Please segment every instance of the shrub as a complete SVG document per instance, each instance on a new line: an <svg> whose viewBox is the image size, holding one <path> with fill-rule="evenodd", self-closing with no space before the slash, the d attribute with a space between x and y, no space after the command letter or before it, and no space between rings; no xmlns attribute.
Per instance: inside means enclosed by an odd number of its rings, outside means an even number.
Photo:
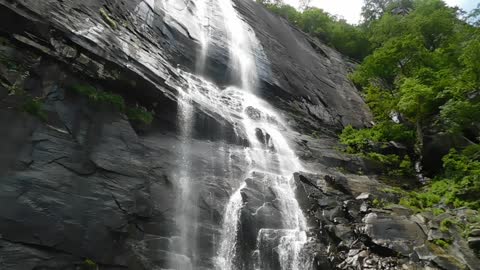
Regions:
<svg viewBox="0 0 480 270"><path fill-rule="evenodd" d="M345 127L339 137L340 139L340 143L347 146L347 152L352 153L362 153L370 151L369 146L373 143L385 144L391 141L395 141L409 145L414 141L414 132L402 125L390 122L383 122L373 127L365 129L356 129L349 125L350 126Z"/></svg>
<svg viewBox="0 0 480 270"><path fill-rule="evenodd" d="M78 84L71 87L72 90L81 95L86 96L89 100L95 104L107 104L119 111L126 114L129 120L138 121L147 124L151 124L154 118L153 113L149 112L145 107L137 105L133 108L127 108L124 100L122 96L111 93L110 92L100 91L93 87L93 86L81 84Z"/></svg>
<svg viewBox="0 0 480 270"><path fill-rule="evenodd" d="M132 120L141 122L148 125L152 123L153 119L154 118L152 113L148 111L145 107L139 106L138 105L134 108L130 108L126 110L126 114L129 119Z"/></svg>
<svg viewBox="0 0 480 270"><path fill-rule="evenodd" d="M448 241L441 239L434 239L436 240L431 241L435 244L445 249L446 249L450 246L451 242L451 240L446 240Z"/></svg>
<svg viewBox="0 0 480 270"><path fill-rule="evenodd" d="M441 201L441 197L435 194L428 192L408 192L405 196L401 198L399 204L406 207L411 209L416 212L420 212L424 210L432 207L439 203Z"/></svg>
<svg viewBox="0 0 480 270"><path fill-rule="evenodd" d="M96 104L108 104L112 106L116 109L123 112L126 108L124 100L121 96L108 92L100 91L93 87L89 85L78 84L73 86L72 85L72 89L79 94L87 97L91 101Z"/></svg>
<svg viewBox="0 0 480 270"><path fill-rule="evenodd" d="M27 99L22 106L21 110L31 115L39 118L40 120L45 121L47 120L47 114L45 110L43 108L43 102L38 98L27 97Z"/></svg>
<svg viewBox="0 0 480 270"><path fill-rule="evenodd" d="M450 218L445 218L447 219L442 220L440 224L440 231L444 233L448 232L449 230L452 226L457 224L458 223L454 220Z"/></svg>

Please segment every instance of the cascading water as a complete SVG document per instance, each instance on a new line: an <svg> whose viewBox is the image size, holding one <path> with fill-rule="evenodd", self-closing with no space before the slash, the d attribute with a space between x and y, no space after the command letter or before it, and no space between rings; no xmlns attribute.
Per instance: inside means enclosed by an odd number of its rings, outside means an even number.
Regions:
<svg viewBox="0 0 480 270"><path fill-rule="evenodd" d="M197 73L201 73L204 68L208 51L209 41L209 29L210 25L209 9L208 11L210 0L205 0L196 2L197 8L198 20L200 23L200 29L199 40L201 48L200 52L198 54L198 58L196 68Z"/></svg>
<svg viewBox="0 0 480 270"><path fill-rule="evenodd" d="M278 243L273 243L278 254L279 263L282 270L295 270L306 269L300 257L300 253L307 240L305 218L295 198L294 190L292 186L291 179L294 172L302 170L300 162L280 132L286 131L286 125L270 106L250 93L241 92L237 95L241 97L243 126L251 145L249 151L252 161L251 168L252 172L260 172L264 174L261 184L273 190L278 198L282 221L282 229L275 229L263 228L259 230L257 240L257 269L273 269L263 253L271 251L263 249L264 244L270 248L272 243L264 243L272 240L271 233L278 236ZM219 257L228 257L220 269L237 269L232 260L232 254L222 254L225 250L234 251L239 240L229 235L232 229L225 228L226 232L222 241ZM240 208L244 206L238 203L238 195L234 194L228 206L224 226L239 226L233 222L229 218L239 219L240 209L230 209L232 205ZM237 213L233 217L231 213ZM240 193L242 188L236 192Z"/></svg>
<svg viewBox="0 0 480 270"><path fill-rule="evenodd" d="M179 129L182 140L181 159L177 174L181 190L176 212L176 219L179 232L178 241L172 246L172 252L184 255L190 258L189 262L178 263L177 259L170 263L171 268L183 270L195 269L196 245L196 213L192 206L196 203L190 172L189 142L192 138L192 123L193 104L222 116L231 123L237 123L240 118L240 125L235 125L239 133L245 134L250 146L245 149L249 162L250 175L262 186L266 187L274 193L276 198L276 205L281 216L281 225L274 228L266 227L258 228L256 250L252 250L250 257L254 256L257 260L247 269L272 270L293 270L308 269L299 254L307 240L305 218L295 198L292 176L294 172L302 170L301 164L282 133L288 131L287 125L271 106L254 95L257 85L256 49L259 45L253 32L236 11L232 0L191 0L186 2L180 1L184 7L189 3L195 3L198 34L194 33L200 45L196 66L197 73L202 73L207 55L209 43L208 18L208 6L216 4L221 12L229 40L230 67L234 84L239 87L231 87L221 90L213 84L186 72L179 70L186 83L185 89L179 89L178 106L178 117ZM243 259L238 253L238 248L242 243L238 236L242 213L245 203L242 193L247 186L247 182L239 181L227 205L225 211L215 264L216 270L231 270L240 269L239 262ZM166 4L168 13L177 20L182 18L177 4L173 4L168 0ZM274 267L269 259L273 248L276 252L279 268ZM262 206L254 212L261 211Z"/></svg>
<svg viewBox="0 0 480 270"><path fill-rule="evenodd" d="M305 218L296 200L290 179L293 173L302 169L299 161L281 133L280 129L285 129L286 126L272 108L252 94L256 85L257 78L256 73L255 59L253 53L253 44L257 43L252 31L241 19L235 9L232 1L219 0L225 23L230 39L230 52L231 64L239 76L242 90L250 93L241 92L232 96L240 98L242 123L251 146L248 151L251 159L251 171L265 171L264 184L274 189L280 202L284 228L278 246L279 262L282 270L293 269L304 269L305 265L301 265L300 258L300 252L307 239ZM239 225L240 213L243 203L241 191L246 185L243 184L232 196L226 209L220 246L217 262L217 268L224 270L236 269L234 258L237 244L237 230ZM263 269L261 242L265 240L264 236L268 229L261 229L258 234L257 247L258 260L256 268Z"/></svg>
<svg viewBox="0 0 480 270"><path fill-rule="evenodd" d="M179 163L175 175L179 184L179 195L177 200L175 212L175 219L179 234L175 239L170 249L173 253L168 263L170 268L188 270L194 269L197 257L197 236L198 230L197 226L198 212L197 204L198 196L193 190L195 185L191 175L191 160L190 143L193 138L192 131L194 124L192 99L193 95L189 92L195 92L195 83L192 76L184 76L186 84L178 89L178 99L177 122L181 140L180 155ZM185 1L167 0L163 3L166 13L174 20L181 20L190 16L195 16L193 22L197 29L194 33L201 49L197 54L196 71L200 73L204 68L208 50L209 36L209 19L208 0L194 1ZM149 6L153 6L156 1L150 0ZM176 254L180 254L182 260L179 260ZM194 4L194 8L190 7Z"/></svg>
<svg viewBox="0 0 480 270"><path fill-rule="evenodd" d="M229 39L230 39L229 50L232 71L236 78L240 80L241 88L248 91L253 91L257 79L255 61L253 55L252 56L254 42L255 38L253 33L241 19L235 9L232 0L217 0L224 18L225 25Z"/></svg>
<svg viewBox="0 0 480 270"><path fill-rule="evenodd" d="M177 178L179 183L180 193L179 199L176 206L176 221L179 232L179 236L172 249L177 253L191 258L195 255L189 247L196 246L191 241L196 239L194 232L191 228L191 221L196 218L196 214L191 205L192 195L190 171L191 165L189 149L189 144L192 138L192 127L193 123L192 119L193 113L193 108L188 93L181 90L179 92L177 121L181 140L180 158L177 170ZM173 256L169 263L170 266L187 270L193 269L192 262L188 259L179 262L176 256Z"/></svg>

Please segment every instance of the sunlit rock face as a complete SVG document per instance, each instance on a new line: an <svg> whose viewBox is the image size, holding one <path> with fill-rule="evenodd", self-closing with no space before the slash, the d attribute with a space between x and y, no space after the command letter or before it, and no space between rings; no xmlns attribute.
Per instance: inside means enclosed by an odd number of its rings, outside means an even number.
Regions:
<svg viewBox="0 0 480 270"><path fill-rule="evenodd" d="M101 269L240 269L244 270L311 269L320 261L312 247L319 244L307 216L309 206L303 205L293 173L300 171L323 172L327 168L350 164L355 171L359 165L337 153L333 133L346 125L363 126L370 122L370 114L356 90L347 78L350 63L334 50L308 37L252 1L198 0L39 1L35 0L14 1L0 0L1 59L9 59L0 63L1 95L0 121L2 125L0 187L0 269L91 269L93 262ZM140 104L156 114L151 125L140 124L108 106L93 104L86 97L71 90L74 85L93 85L98 90L121 94L130 108ZM8 83L43 99L48 118L43 122L10 109L18 101L8 95ZM314 130L322 134L322 141L310 136Z"/></svg>

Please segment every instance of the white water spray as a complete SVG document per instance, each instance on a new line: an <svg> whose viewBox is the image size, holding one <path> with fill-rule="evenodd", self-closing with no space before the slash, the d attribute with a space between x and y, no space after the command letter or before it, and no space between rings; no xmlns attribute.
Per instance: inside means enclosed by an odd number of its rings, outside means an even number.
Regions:
<svg viewBox="0 0 480 270"><path fill-rule="evenodd" d="M191 258L192 249L195 245L195 239L189 239L196 236L192 233L191 226L191 222L195 217L196 214L191 205L192 195L192 186L190 173L191 169L191 162L189 149L192 136L193 120L192 122L193 112L193 107L188 93L189 87L185 89L179 89L179 93L177 119L181 141L180 158L178 165L176 177L178 179L180 195L177 201L176 210L176 223L179 230L179 236L173 248L175 252L185 256ZM192 263L189 258L186 263L183 263L185 270L189 270L193 269ZM177 257L172 257L169 263L171 267L178 266Z"/></svg>
<svg viewBox="0 0 480 270"><path fill-rule="evenodd" d="M256 39L251 29L244 23L239 15L236 11L232 0L217 0L223 14L225 25L230 42L229 51L231 66L233 69L233 74L237 76L241 83L240 87L245 90L252 92L256 86L256 81L257 79L255 61L253 54L253 46L256 42L253 41Z"/></svg>

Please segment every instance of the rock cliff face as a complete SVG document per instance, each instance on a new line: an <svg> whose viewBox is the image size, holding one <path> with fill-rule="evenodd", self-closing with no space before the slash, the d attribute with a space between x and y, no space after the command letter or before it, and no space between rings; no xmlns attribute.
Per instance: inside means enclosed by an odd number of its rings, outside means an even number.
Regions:
<svg viewBox="0 0 480 270"><path fill-rule="evenodd" d="M198 1L126 0L0 0L0 204L0 269L24 270L89 269L255 269L337 269L461 269L465 265L472 269L479 265L478 258L459 240L455 255L437 254L428 245L435 222L397 209L378 211L370 209L369 197L354 199L363 192L378 194L382 186L372 177L340 172L338 168L351 172L369 171L362 161L338 153L335 132L347 125L362 126L370 124L370 114L359 94L347 77L351 64L334 50L300 32L252 1L235 0L234 10L256 41L251 50L256 66L255 95L268 102L275 115L251 106L236 112L238 93L229 87L242 86L229 41L232 37L227 28L219 0ZM154 121L147 125L128 117L107 103L92 102L93 97L71 90L80 84L123 96L127 107L142 106L155 113ZM308 242L294 238L293 244L302 244L299 256L296 247L280 248L288 239L291 229L284 218L289 205L300 206L308 222L297 233L308 233ZM299 157L304 171L291 175L296 196L290 196L281 185L285 153L291 148L294 152L286 156ZM252 172L251 150L257 144L262 145L281 178L259 170ZM247 130L239 127L246 118L265 121L281 130L281 137L261 128L254 129L258 142L253 142ZM229 232L235 245L220 258ZM41 108L25 106L25 96L35 97L28 105L41 100ZM237 216L228 214L235 198L240 208ZM221 267L234 263L238 268ZM229 219L237 222L227 227ZM303 260L302 268L295 260ZM288 142L280 145L279 138Z"/></svg>

